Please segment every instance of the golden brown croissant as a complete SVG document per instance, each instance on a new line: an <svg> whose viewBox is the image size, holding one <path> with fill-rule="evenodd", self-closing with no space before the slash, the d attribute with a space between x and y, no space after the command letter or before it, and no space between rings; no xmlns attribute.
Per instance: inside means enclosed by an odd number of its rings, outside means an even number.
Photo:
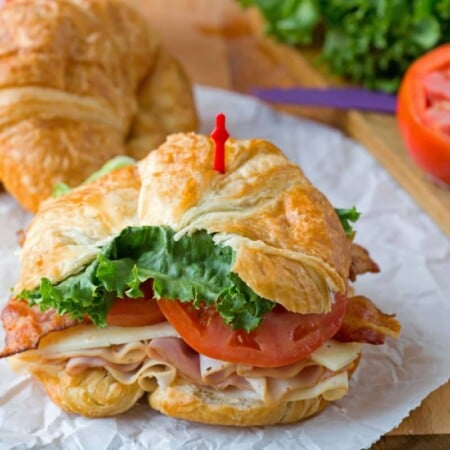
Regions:
<svg viewBox="0 0 450 450"><path fill-rule="evenodd" d="M36 375L53 400L67 411L94 417L120 414L145 394L151 407L169 416L214 424L247 426L294 422L309 417L347 393L349 379L359 362L362 342L381 344L386 336L397 336L400 326L393 317L382 314L365 296L354 297L347 285L352 261L351 244L330 202L275 145L260 139L243 140L229 139L226 144L226 171L222 174L213 170L214 148L212 138L192 133L177 133L135 166L125 167L75 189L61 197L44 202L28 229L21 255L21 272L15 295L1 313L7 341L0 357L9 356L14 369ZM241 306L251 320L251 301L260 312L266 300L273 303L250 331L241 325L234 329L218 316L220 306L229 301L226 315ZM220 299L215 304L194 306L195 297L206 299L202 285L219 285ZM371 269L368 253L358 252L358 275ZM100 328L89 322L102 314L106 322ZM129 289L136 281L143 291L133 295ZM187 285L185 303L176 300ZM251 298L240 288L244 285L253 290ZM227 279L220 275L226 265ZM239 280L231 287L226 280ZM29 303L19 300L23 294Z"/></svg>
<svg viewBox="0 0 450 450"><path fill-rule="evenodd" d="M190 84L178 64L163 50L159 39L137 12L122 2L111 0L81 0L76 2L59 0L11 0L0 9L0 179L6 188L27 210L36 211L41 201L48 197L57 182L65 182L72 186L77 185L109 159L116 155L126 153L138 159L161 143L169 132L195 130L197 121Z"/></svg>

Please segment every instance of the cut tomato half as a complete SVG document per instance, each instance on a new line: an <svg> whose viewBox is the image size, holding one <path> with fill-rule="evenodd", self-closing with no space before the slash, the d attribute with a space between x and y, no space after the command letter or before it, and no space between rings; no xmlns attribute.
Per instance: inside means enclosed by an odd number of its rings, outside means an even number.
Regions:
<svg viewBox="0 0 450 450"><path fill-rule="evenodd" d="M420 168L437 179L450 185L450 44L446 44L429 52L414 62L407 71L402 81L398 95L397 114L397 121L407 149L411 157Z"/></svg>

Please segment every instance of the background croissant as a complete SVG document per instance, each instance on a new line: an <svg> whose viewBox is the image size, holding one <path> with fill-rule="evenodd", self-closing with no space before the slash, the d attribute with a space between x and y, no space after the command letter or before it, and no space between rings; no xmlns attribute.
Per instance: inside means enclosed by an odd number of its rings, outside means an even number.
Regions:
<svg viewBox="0 0 450 450"><path fill-rule="evenodd" d="M161 143L169 132L195 130L197 121L190 84L180 67L162 48L159 38L138 13L122 2L113 0L80 0L75 2L60 0L9 0L0 10L0 178L6 189L27 209L34 212L42 201L48 197L59 181L75 186L111 158L119 154L127 154L138 159Z"/></svg>

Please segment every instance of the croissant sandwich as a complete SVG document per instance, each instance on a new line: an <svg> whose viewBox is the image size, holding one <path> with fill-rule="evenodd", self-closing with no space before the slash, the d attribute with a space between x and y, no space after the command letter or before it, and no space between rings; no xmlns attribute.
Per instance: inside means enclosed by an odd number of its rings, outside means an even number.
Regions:
<svg viewBox="0 0 450 450"><path fill-rule="evenodd" d="M177 62L163 49L159 38L139 13L122 1L110 0L8 0L0 9L0 182L28 211L35 212L42 201L50 196L55 185L62 182L74 187L114 156L124 154L139 159L162 143L167 135L174 132L196 130L197 120L190 83Z"/></svg>
<svg viewBox="0 0 450 450"><path fill-rule="evenodd" d="M397 336L401 328L394 317L380 312L367 297L353 295L350 283L359 273L379 271L365 249L353 243L348 211L336 210L281 151L266 140L227 140L225 174L213 170L214 148L211 138L193 133L170 135L164 144L136 165L118 169L59 198L45 202L28 229L21 256L21 275L14 294L2 313L7 342L2 356L9 356L14 369L29 372L41 382L52 399L66 411L93 417L120 414L146 395L151 407L169 416L213 424L248 426L295 422L315 414L347 393L349 379L360 359L361 343L382 344L386 336Z"/></svg>

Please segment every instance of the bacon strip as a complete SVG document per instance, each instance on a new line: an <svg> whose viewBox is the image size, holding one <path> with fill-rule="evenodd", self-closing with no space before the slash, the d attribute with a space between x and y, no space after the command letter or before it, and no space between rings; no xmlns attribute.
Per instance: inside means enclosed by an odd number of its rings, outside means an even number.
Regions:
<svg viewBox="0 0 450 450"><path fill-rule="evenodd" d="M91 323L87 320L82 322L71 319L68 315L59 315L53 310L49 310L45 312L41 312L37 306L30 307L25 301L21 301L11 298L3 310L1 317L6 336L5 341L5 348L0 353L0 358L7 356L37 347L41 338L53 331L57 331L71 327L80 323Z"/></svg>
<svg viewBox="0 0 450 450"><path fill-rule="evenodd" d="M357 342L375 344L383 344L386 336L398 337L401 327L399 323L395 318L395 315L389 315L382 312L373 304L371 300L363 296L355 296L348 299L348 304L341 328L333 338L339 341L346 342Z"/></svg>
<svg viewBox="0 0 450 450"><path fill-rule="evenodd" d="M379 267L371 258L368 251L363 247L357 244L352 243L350 248L351 256L351 263L349 277L350 281L355 281L357 276L368 272L377 273L380 271Z"/></svg>

